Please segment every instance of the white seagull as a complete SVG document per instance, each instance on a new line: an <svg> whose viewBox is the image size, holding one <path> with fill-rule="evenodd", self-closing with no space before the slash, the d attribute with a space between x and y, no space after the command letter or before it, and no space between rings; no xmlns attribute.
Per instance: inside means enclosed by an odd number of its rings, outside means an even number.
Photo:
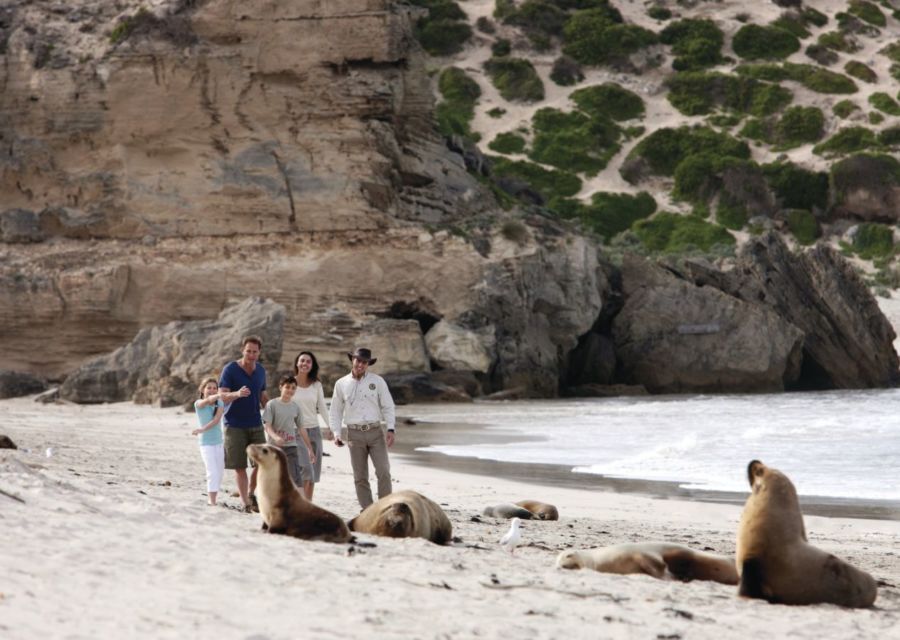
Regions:
<svg viewBox="0 0 900 640"><path fill-rule="evenodd" d="M520 524L520 519L516 517L512 519L510 530L500 539L499 544L512 554L515 548L519 543L521 539L521 535L519 526Z"/></svg>

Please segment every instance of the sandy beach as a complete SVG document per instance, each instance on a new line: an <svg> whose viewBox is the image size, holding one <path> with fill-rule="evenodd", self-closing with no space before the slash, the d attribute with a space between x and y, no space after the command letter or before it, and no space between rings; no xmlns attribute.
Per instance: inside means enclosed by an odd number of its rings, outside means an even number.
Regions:
<svg viewBox="0 0 900 640"><path fill-rule="evenodd" d="M790 607L738 599L735 588L713 583L662 582L645 576L618 576L557 570L553 564L559 551L635 541L667 540L721 553L733 553L740 506L521 482L422 466L398 453L391 462L395 489L415 489L443 505L460 541L442 548L421 540L397 540L360 536L372 548L305 541L260 533L261 516L206 505L203 466L191 430L195 417L178 409L157 409L128 403L96 406L44 405L22 398L2 401L4 430L21 449L0 451L0 510L0 634L4 639L132 637L173 638L510 638L745 638L750 636L813 638L900 638L900 521L806 516L809 541L869 571L881 584L874 609L852 611L829 605ZM511 556L496 544L509 523L479 515L486 505L534 497L559 506L560 522L525 522L522 546ZM316 502L348 519L357 512L347 452L330 445ZM424 424L405 428L419 437ZM225 492L234 489L233 479L226 474Z"/></svg>

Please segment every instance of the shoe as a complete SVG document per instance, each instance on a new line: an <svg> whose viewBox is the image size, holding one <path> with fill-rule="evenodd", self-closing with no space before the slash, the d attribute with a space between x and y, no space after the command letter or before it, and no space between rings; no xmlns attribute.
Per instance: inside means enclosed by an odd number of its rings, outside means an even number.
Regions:
<svg viewBox="0 0 900 640"><path fill-rule="evenodd" d="M252 502L251 506L249 508L254 512L259 513L259 508L257 499L255 495L255 494L251 496Z"/></svg>

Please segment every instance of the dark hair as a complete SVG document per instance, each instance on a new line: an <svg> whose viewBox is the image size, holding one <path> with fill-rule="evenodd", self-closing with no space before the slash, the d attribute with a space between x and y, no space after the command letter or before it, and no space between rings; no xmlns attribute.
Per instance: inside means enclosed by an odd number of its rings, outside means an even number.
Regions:
<svg viewBox="0 0 900 640"><path fill-rule="evenodd" d="M319 366L315 355L310 351L301 351L294 360L293 365L293 370L295 375L299 375L299 369L297 365L300 356L307 355L312 359L312 365L308 377L312 381L318 381Z"/></svg>
<svg viewBox="0 0 900 640"><path fill-rule="evenodd" d="M250 335L243 338L241 344L242 350L246 345L248 343L253 343L257 345L260 350L262 349L262 342L261 338L255 335Z"/></svg>
<svg viewBox="0 0 900 640"><path fill-rule="evenodd" d="M211 382L216 384L218 389L218 380L214 377L208 377L203 380L200 384L198 388L199 398L203 400L203 395L205 387Z"/></svg>
<svg viewBox="0 0 900 640"><path fill-rule="evenodd" d="M290 384L297 385L297 380L293 375L289 374L285 374L280 377L278 384L279 388L286 384Z"/></svg>

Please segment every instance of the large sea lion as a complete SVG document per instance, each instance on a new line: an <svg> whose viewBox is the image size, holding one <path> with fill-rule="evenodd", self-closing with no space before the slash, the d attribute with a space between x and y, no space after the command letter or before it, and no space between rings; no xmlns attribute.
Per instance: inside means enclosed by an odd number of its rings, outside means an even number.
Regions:
<svg viewBox="0 0 900 640"><path fill-rule="evenodd" d="M354 539L347 526L340 517L308 501L292 481L287 466L287 459L283 451L276 446L255 444L247 446L246 453L257 464L258 470L256 493L259 505L260 514L264 519L263 529L270 533L287 535L309 540L317 540L339 543L349 542Z"/></svg>
<svg viewBox="0 0 900 640"><path fill-rule="evenodd" d="M748 465L748 477L752 490L743 511L738 531L736 553L736 565L740 580L739 595L747 597L765 599L772 603L795 604L830 603L847 607L870 607L876 599L877 585L873 577L828 553L808 544L796 490L786 475L755 460Z"/></svg>
<svg viewBox="0 0 900 640"><path fill-rule="evenodd" d="M733 558L694 550L682 545L662 542L623 544L587 550L566 550L557 557L557 567L567 569L589 568L599 572L619 574L645 574L661 579L671 578L683 581L708 580L736 586L738 579Z"/></svg>
<svg viewBox="0 0 900 640"><path fill-rule="evenodd" d="M531 512L537 519L544 520L558 520L559 516L558 509L553 505L533 500L524 500L516 503L516 505L524 508Z"/></svg>
<svg viewBox="0 0 900 640"><path fill-rule="evenodd" d="M495 505L489 506L484 509L483 515L491 517L509 519L514 517L518 517L522 520L529 520L535 517L531 511L512 503L502 503Z"/></svg>
<svg viewBox="0 0 900 640"><path fill-rule="evenodd" d="M348 523L350 530L382 536L399 538L406 537L421 537L437 544L446 544L452 540L452 526L448 518L439 505L415 491L405 490L389 494L370 505Z"/></svg>

